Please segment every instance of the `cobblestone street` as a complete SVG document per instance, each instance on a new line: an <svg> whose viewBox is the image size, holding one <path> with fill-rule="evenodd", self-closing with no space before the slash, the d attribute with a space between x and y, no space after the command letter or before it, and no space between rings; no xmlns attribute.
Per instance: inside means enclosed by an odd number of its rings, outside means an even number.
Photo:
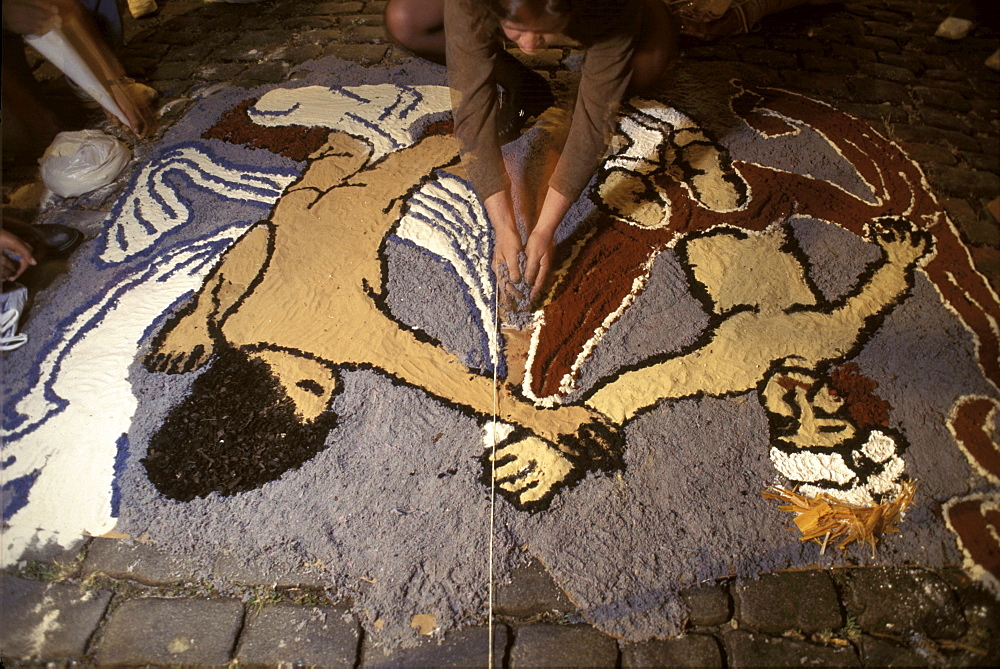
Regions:
<svg viewBox="0 0 1000 669"><path fill-rule="evenodd" d="M195 566L166 546L94 537L69 552L31 554L3 575L0 635L5 666L92 664L102 666L486 666L489 646L486 612L476 624L409 649L383 649L365 633L344 595L329 588L308 565L290 574L273 574L234 555L218 555L212 577L233 585L225 594L197 579ZM757 580L727 579L700 585L683 593L690 612L684 636L637 644L618 641L589 626L539 562L518 570L512 582L498 585L494 642L495 666L1000 666L1000 603L956 565L947 569L855 567L771 574ZM712 44L682 43L682 60L737 65L748 81L788 89L820 100L868 121L916 160L969 247L976 266L1000 292L1000 224L995 217L1000 187L1000 74L983 63L1000 45L996 26L979 25L966 39L951 41L933 36L948 4L929 0L869 0L804 7L766 19L758 31ZM384 2L377 0L268 0L255 4L204 3L193 0L161 0L158 14L142 19L127 18L122 60L130 76L160 92L162 134L212 88L285 82L296 65L328 55L370 66L397 64L412 56L387 40L382 26ZM30 219L35 166L4 164L3 203ZM525 60L565 96L572 78L561 66L577 54L570 47L547 50ZM109 210L120 190L93 204L94 217ZM53 77L51 66L39 63L39 76Z"/></svg>

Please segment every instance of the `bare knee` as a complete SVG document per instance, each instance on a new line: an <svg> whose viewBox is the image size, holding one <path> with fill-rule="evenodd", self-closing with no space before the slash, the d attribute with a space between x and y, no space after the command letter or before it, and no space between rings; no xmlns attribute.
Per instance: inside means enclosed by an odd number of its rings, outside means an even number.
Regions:
<svg viewBox="0 0 1000 669"><path fill-rule="evenodd" d="M678 57L679 26L676 17L666 9L666 5L660 0L647 0L644 4L644 28L638 39L631 63L632 75L629 87L629 94L638 93L653 87L674 64Z"/></svg>
<svg viewBox="0 0 1000 669"><path fill-rule="evenodd" d="M384 12L384 24L389 37L402 46L423 57L438 60L437 55L443 60L444 50L443 22L444 10L443 0L388 0Z"/></svg>

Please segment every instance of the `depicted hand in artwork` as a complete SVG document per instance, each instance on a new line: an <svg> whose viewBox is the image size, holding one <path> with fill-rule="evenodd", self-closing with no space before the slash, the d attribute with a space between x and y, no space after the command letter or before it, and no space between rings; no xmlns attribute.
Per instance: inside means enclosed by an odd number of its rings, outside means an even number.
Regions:
<svg viewBox="0 0 1000 669"><path fill-rule="evenodd" d="M916 262L928 252L931 246L931 236L929 232L917 229L904 219L892 218L875 220L870 227L870 236L885 250L887 262L902 266L906 266Z"/></svg>
<svg viewBox="0 0 1000 669"><path fill-rule="evenodd" d="M583 424L574 434L561 436L556 444L522 430L516 432L487 456L485 481L489 481L491 472L498 488L518 509L532 511L545 510L558 491L579 482L588 471L610 471L623 469L623 439L619 430L600 417Z"/></svg>
<svg viewBox="0 0 1000 669"><path fill-rule="evenodd" d="M489 457L495 467L494 480L499 489L519 508L540 510L545 508L558 486L566 482L575 467L569 457L552 444L535 436L528 436L505 445L492 452Z"/></svg>

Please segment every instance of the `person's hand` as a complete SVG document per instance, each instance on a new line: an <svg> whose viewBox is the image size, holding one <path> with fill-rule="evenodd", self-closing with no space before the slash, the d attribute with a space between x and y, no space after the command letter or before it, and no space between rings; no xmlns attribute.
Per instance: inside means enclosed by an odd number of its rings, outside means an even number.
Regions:
<svg viewBox="0 0 1000 669"><path fill-rule="evenodd" d="M515 220L512 201L509 193L505 189L485 199L484 205L494 231L494 246L492 268L496 277L505 309L510 310L522 297L514 286L521 281L520 255L523 250L523 244Z"/></svg>
<svg viewBox="0 0 1000 669"><path fill-rule="evenodd" d="M156 91L125 77L109 84L109 89L119 107L125 115L128 127L140 138L144 138L156 130L156 116L149 102ZM119 119L107 112L109 120L120 123Z"/></svg>
<svg viewBox="0 0 1000 669"><path fill-rule="evenodd" d="M530 299L534 302L546 284L551 268L555 251L554 230L543 229L537 226L532 232L525 247L526 260L525 279L531 286Z"/></svg>
<svg viewBox="0 0 1000 669"><path fill-rule="evenodd" d="M27 34L42 35L55 28L59 27L61 23L59 9L56 3L51 0L3 0L2 7L2 18L3 26L6 30L20 34Z"/></svg>
<svg viewBox="0 0 1000 669"><path fill-rule="evenodd" d="M29 267L37 264L32 254L30 247L19 238L8 231L0 229L0 277L5 281L14 281Z"/></svg>
<svg viewBox="0 0 1000 669"><path fill-rule="evenodd" d="M526 261L525 278L531 285L531 301L535 301L546 285L553 261L555 244L554 239L557 228L571 205L571 201L555 189L550 187L547 192L540 211L537 222L530 233L526 250Z"/></svg>

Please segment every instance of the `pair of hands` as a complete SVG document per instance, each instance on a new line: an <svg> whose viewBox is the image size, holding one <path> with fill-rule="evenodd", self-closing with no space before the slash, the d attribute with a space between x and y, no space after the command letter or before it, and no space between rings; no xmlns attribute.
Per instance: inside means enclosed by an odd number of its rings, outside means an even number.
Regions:
<svg viewBox="0 0 1000 669"><path fill-rule="evenodd" d="M518 284L524 279L530 286L530 299L533 303L545 288L552 266L555 248L555 232L571 203L567 198L557 191L549 188L537 219L529 234L527 242L523 244L515 220L513 203L509 191L503 190L487 198L484 203L495 233L493 268L499 280L503 282L505 277L508 281L503 286L505 298L518 297L510 294L514 291L512 284ZM526 260L523 278L521 271L519 257L523 250ZM506 274L501 270L506 265Z"/></svg>

